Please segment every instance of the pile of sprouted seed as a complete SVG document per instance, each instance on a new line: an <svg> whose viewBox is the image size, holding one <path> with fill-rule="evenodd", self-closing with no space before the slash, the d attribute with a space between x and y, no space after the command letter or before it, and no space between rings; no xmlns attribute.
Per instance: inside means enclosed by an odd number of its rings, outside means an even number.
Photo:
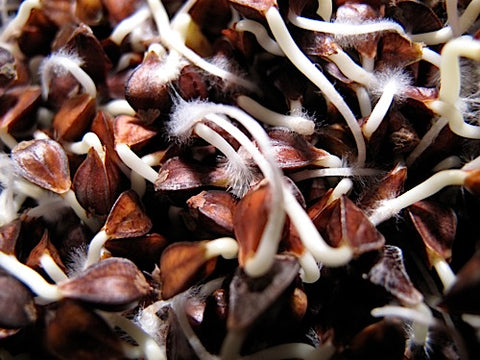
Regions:
<svg viewBox="0 0 480 360"><path fill-rule="evenodd" d="M477 359L480 352L480 94L480 34L477 30L480 0L411 1L249 0L2 0L0 8L0 359L381 359Z"/></svg>

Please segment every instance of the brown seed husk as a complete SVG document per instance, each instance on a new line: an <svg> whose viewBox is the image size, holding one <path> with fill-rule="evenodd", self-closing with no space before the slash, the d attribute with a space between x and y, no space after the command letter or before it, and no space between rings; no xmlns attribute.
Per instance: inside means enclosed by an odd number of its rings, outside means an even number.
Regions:
<svg viewBox="0 0 480 360"><path fill-rule="evenodd" d="M239 267L230 284L229 311L227 321L227 326L229 330L240 331L248 329L259 317L263 313L284 293L298 274L299 268L297 261L293 257L284 255L284 256L277 255L273 265L266 275L256 278L248 277Z"/></svg>
<svg viewBox="0 0 480 360"><path fill-rule="evenodd" d="M94 359L119 360L124 358L120 340L107 323L98 315L91 310L76 302L72 301L64 301L59 304L58 308L54 310L52 318L48 322L46 326L45 339L45 345L47 350L58 359L67 360L89 360Z"/></svg>
<svg viewBox="0 0 480 360"><path fill-rule="evenodd" d="M418 304L423 300L423 296L413 285L406 271L403 260L403 255L400 248L390 245L386 245L381 259L371 269L368 274L368 277L371 282L377 285L383 286L386 290L396 297L399 301L408 306L413 306Z"/></svg>
<svg viewBox="0 0 480 360"><path fill-rule="evenodd" d="M58 284L59 289L65 298L73 299L92 304L107 311L116 311L128 308L136 304L136 302L149 293L150 287L145 278L133 262L126 259L113 257L101 261L98 263L87 268L84 272L79 274L77 277L66 280Z"/></svg>
<svg viewBox="0 0 480 360"><path fill-rule="evenodd" d="M262 182L257 186L248 191L246 195L238 202L235 212L233 222L234 226L235 236L239 244L239 249L238 260L240 265L244 266L247 260L254 255L258 246L271 210L271 191L268 182Z"/></svg>
<svg viewBox="0 0 480 360"><path fill-rule="evenodd" d="M66 193L71 188L71 183L67 157L64 150L58 142L48 139L39 139L20 142L12 151L12 159L19 174L30 182L43 188L54 192L60 194Z"/></svg>
<svg viewBox="0 0 480 360"><path fill-rule="evenodd" d="M409 215L426 248L429 261L431 266L435 258L439 257L449 261L452 255L452 248L456 233L457 225L457 218L455 213L452 209L435 202L427 200L423 200L415 203L408 208Z"/></svg>
<svg viewBox="0 0 480 360"><path fill-rule="evenodd" d="M37 317L37 313L33 299L33 294L20 282L11 276L0 270L0 298L0 328L12 329L21 328L33 323Z"/></svg>
<svg viewBox="0 0 480 360"><path fill-rule="evenodd" d="M151 229L152 223L149 217L145 213L137 194L133 190L129 190L122 193L115 202L108 216L104 227L105 231L110 238L127 238L143 236Z"/></svg>
<svg viewBox="0 0 480 360"><path fill-rule="evenodd" d="M160 261L160 276L162 283L162 298L166 299L170 298L179 293L186 290L191 286L200 281L212 273L216 264L216 258L210 259L205 259L205 248L206 240L199 242L180 242L169 245L163 252Z"/></svg>

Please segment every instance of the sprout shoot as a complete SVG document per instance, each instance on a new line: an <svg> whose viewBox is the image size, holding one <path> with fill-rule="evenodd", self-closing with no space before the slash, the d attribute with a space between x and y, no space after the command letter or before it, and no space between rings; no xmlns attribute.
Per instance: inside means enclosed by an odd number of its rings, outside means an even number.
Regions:
<svg viewBox="0 0 480 360"><path fill-rule="evenodd" d="M395 198L387 200L381 202L380 206L373 210L372 214L370 216L370 220L373 224L377 225L394 216L400 211L416 202L424 199L436 193L445 187L454 185L463 186L469 174L468 171L452 169L453 170L444 170L437 173L418 185L399 196Z"/></svg>
<svg viewBox="0 0 480 360"><path fill-rule="evenodd" d="M266 124L273 126L284 127L303 135L310 135L314 133L315 124L312 120L302 116L283 115L273 111L263 106L251 98L245 95L241 95L236 98L238 106L247 112L252 116Z"/></svg>
<svg viewBox="0 0 480 360"><path fill-rule="evenodd" d="M421 303L414 307L405 307L393 305L387 305L379 308L375 308L371 311L371 315L375 317L398 317L412 321L413 339L412 339L415 344L421 345L425 345L427 341L429 327L435 324L435 321L431 312L427 305Z"/></svg>
<svg viewBox="0 0 480 360"><path fill-rule="evenodd" d="M56 286L49 283L39 274L28 266L23 264L13 255L9 255L0 251L0 267L2 268L30 288L42 301L51 302L57 301L61 299L62 295L60 291Z"/></svg>
<svg viewBox="0 0 480 360"><path fill-rule="evenodd" d="M245 31L251 33L255 36L257 41L262 48L268 52L274 55L279 56L284 56L283 52L278 45L268 34L264 26L258 22L248 19L244 19L234 24L234 29L241 32Z"/></svg>
<svg viewBox="0 0 480 360"><path fill-rule="evenodd" d="M404 29L399 24L392 21L385 20L372 22L368 22L357 24L353 24L337 22L334 23L325 21L321 21L310 19L296 15L293 11L289 11L288 16L289 21L294 25L300 28L313 31L338 35L339 36L355 36L380 32L385 31L393 31L402 35L405 34Z"/></svg>
<svg viewBox="0 0 480 360"><path fill-rule="evenodd" d="M0 36L0 42L6 42L12 37L17 35L20 30L26 23L29 17L32 10L41 7L41 3L40 0L24 0L21 4L14 19L10 21L6 28L4 28Z"/></svg>
<svg viewBox="0 0 480 360"><path fill-rule="evenodd" d="M97 95L97 92L95 84L88 74L81 68L82 60L75 54L64 51L58 51L45 58L40 67L42 90L43 98L48 98L50 82L54 76L60 76L64 74L69 73L74 76L88 94L95 99Z"/></svg>
<svg viewBox="0 0 480 360"><path fill-rule="evenodd" d="M357 164L363 165L366 158L366 145L359 125L352 111L342 97L328 80L306 56L301 51L291 36L277 8L273 6L266 12L266 18L274 37L289 60L320 89L326 98L335 106L345 119L354 137L357 147Z"/></svg>

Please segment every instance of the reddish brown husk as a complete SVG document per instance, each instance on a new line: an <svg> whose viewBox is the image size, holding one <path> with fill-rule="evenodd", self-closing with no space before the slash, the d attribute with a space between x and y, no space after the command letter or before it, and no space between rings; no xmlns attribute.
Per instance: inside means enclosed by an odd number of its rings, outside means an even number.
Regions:
<svg viewBox="0 0 480 360"><path fill-rule="evenodd" d="M381 258L371 269L368 274L368 279L374 284L382 286L402 303L408 306L415 306L423 301L423 295L415 288L406 271L403 260L403 255L400 248L390 245L386 245Z"/></svg>
<svg viewBox="0 0 480 360"><path fill-rule="evenodd" d="M267 11L272 7L277 5L276 0L229 0L229 3L238 11L243 15L248 18L256 20L263 20Z"/></svg>
<svg viewBox="0 0 480 360"><path fill-rule="evenodd" d="M237 201L231 194L220 190L209 190L203 191L187 200L188 212L185 217L187 227L192 231L199 231L206 230L207 233L228 236L233 235L233 215L236 209Z"/></svg>
<svg viewBox="0 0 480 360"><path fill-rule="evenodd" d="M379 52L381 55L377 66L380 68L384 67L389 68L402 68L408 65L419 61L422 56L422 46L418 43L413 43L399 34L392 32L390 32L383 35L379 48Z"/></svg>
<svg viewBox="0 0 480 360"><path fill-rule="evenodd" d="M16 279L6 273L2 270L0 270L0 292L0 328L13 329L24 327L33 323L37 317L37 311L34 302L32 292Z"/></svg>
<svg viewBox="0 0 480 360"><path fill-rule="evenodd" d="M31 126L34 120L33 112L37 109L41 99L41 91L39 86L18 86L7 90L0 99L0 127L8 129L9 133L13 133L24 130Z"/></svg>
<svg viewBox="0 0 480 360"><path fill-rule="evenodd" d="M206 165L180 158L175 156L167 160L161 167L159 171L158 177L155 183L155 190L163 192L192 190L204 187L221 187L226 188L228 185L228 179L224 169L225 168L208 165Z"/></svg>
<svg viewBox="0 0 480 360"><path fill-rule="evenodd" d="M239 244L239 249L238 260L240 265L244 266L247 260L254 255L258 246L271 210L271 190L270 186L267 182L263 182L251 189L238 203L235 211L233 223L234 225L235 237Z"/></svg>
<svg viewBox="0 0 480 360"><path fill-rule="evenodd" d="M68 99L63 103L53 120L53 126L55 134L55 138L58 140L71 141L76 141L81 139L85 132L90 126L96 112L96 106L95 99L91 98L87 93L82 93Z"/></svg>
<svg viewBox="0 0 480 360"><path fill-rule="evenodd" d="M359 208L346 196L342 196L325 207L313 221L320 233L332 247L349 246L353 251L356 256L370 251L381 249L386 241L383 236L373 225L363 211Z"/></svg>
<svg viewBox="0 0 480 360"><path fill-rule="evenodd" d="M12 151L12 157L16 168L20 175L32 183L41 187L59 194L66 193L71 188L71 183L67 157L64 150L58 142L47 139L39 139L20 142Z"/></svg>
<svg viewBox="0 0 480 360"><path fill-rule="evenodd" d="M229 330L240 331L246 330L254 324L262 314L270 308L287 289L298 274L299 266L296 260L290 256L277 256L273 265L268 273L258 278L252 278L248 276L239 268L230 284L229 311L227 321L227 326Z"/></svg>
<svg viewBox="0 0 480 360"><path fill-rule="evenodd" d="M137 67L131 75L125 86L125 98L136 111L142 112L144 119L148 122L152 121L163 111L167 110L171 104L169 89L170 84L164 81L160 81L158 77L151 75L157 73L161 73L166 70L162 69L163 63L163 58L154 52L151 51L146 53L142 64Z"/></svg>
<svg viewBox="0 0 480 360"><path fill-rule="evenodd" d="M60 49L67 49L77 54L82 60L82 68L95 82L97 86L102 84L105 80L107 72L111 69L112 65L99 40L94 34L91 28L84 23L78 25L74 25L70 23L63 26L59 31L52 46L52 50L56 51ZM95 2L100 0L79 0L83 1ZM77 10L81 4L77 4Z"/></svg>
<svg viewBox="0 0 480 360"><path fill-rule="evenodd" d="M271 139L273 149L272 153L276 158L278 166L284 169L298 169L310 165L314 165L313 163L331 155L327 152L311 145L306 138L295 132L279 128L275 128L268 131L268 134Z"/></svg>
<svg viewBox="0 0 480 360"><path fill-rule="evenodd" d="M76 277L64 281L58 284L58 287L64 297L70 299L75 299L83 302L92 304L97 307L109 311L117 311L130 308L136 305L139 300L147 295L151 290L150 286L143 275L139 270L134 263L126 259L113 257L101 261L89 267L83 272Z"/></svg>
<svg viewBox="0 0 480 360"><path fill-rule="evenodd" d="M455 238L457 226L457 220L455 212L452 209L432 201L425 200L417 202L409 207L408 210L410 217L425 246L430 266L434 263L436 258L440 258L449 261L452 254L452 246Z"/></svg>
<svg viewBox="0 0 480 360"><path fill-rule="evenodd" d="M76 16L85 23L89 25L97 25L102 19L103 14L102 1L100 0L78 0L77 5L75 11Z"/></svg>
<svg viewBox="0 0 480 360"><path fill-rule="evenodd" d="M50 44L54 37L57 30L57 27L45 12L39 9L33 9L26 23L22 28L21 33L18 39L18 44L23 54L30 57L40 54L47 55L50 48Z"/></svg>
<svg viewBox="0 0 480 360"><path fill-rule="evenodd" d="M167 299L186 290L212 273L215 268L216 262L216 258L210 259L206 259L205 254L205 249L206 241L198 242L180 242L169 245L163 252L160 261L160 277L162 285L162 298Z"/></svg>
<svg viewBox="0 0 480 360"><path fill-rule="evenodd" d="M368 210L373 208L377 202L398 196L403 189L407 174L407 168L404 166L399 164L389 172L377 185L366 188L357 201L358 206L363 209Z"/></svg>
<svg viewBox="0 0 480 360"><path fill-rule="evenodd" d="M130 238L129 241L125 239L112 239L106 242L105 247L113 256L126 258L132 261L142 270L152 271L160 257L162 252L168 244L168 240L160 234L154 233L147 234L138 238Z"/></svg>
<svg viewBox="0 0 480 360"><path fill-rule="evenodd" d="M139 150L157 135L157 130L147 125L136 117L127 115L118 115L113 122L113 130L115 142L128 145L131 149L135 151Z"/></svg>
<svg viewBox="0 0 480 360"><path fill-rule="evenodd" d="M21 220L14 220L0 227L0 251L9 254L13 254L15 250L16 243L21 229Z"/></svg>
<svg viewBox="0 0 480 360"><path fill-rule="evenodd" d="M399 320L394 318L381 320L366 327L353 337L348 353L351 354L352 358L376 360L386 359L395 360L404 360L405 345L407 340L407 335L403 323Z"/></svg>
<svg viewBox="0 0 480 360"><path fill-rule="evenodd" d="M82 207L92 214L103 216L108 214L118 195L119 181L119 174L117 169L112 163L109 156L110 152L106 149L105 162L103 162L96 150L91 147L86 158L78 168L73 179L73 188L77 198Z"/></svg>
<svg viewBox="0 0 480 360"><path fill-rule="evenodd" d="M60 303L57 308L52 311L50 318L46 325L45 336L45 345L48 352L57 358L62 360L71 359L83 360L94 359L119 360L124 358L121 345L121 341L108 324L97 314L89 308L73 301L66 301Z"/></svg>
<svg viewBox="0 0 480 360"><path fill-rule="evenodd" d="M66 273L67 269L64 264L60 257L59 253L54 245L50 240L49 236L48 231L45 230L43 235L39 242L32 250L27 258L26 265L40 272L43 268L40 259L43 254L48 254L63 272Z"/></svg>
<svg viewBox="0 0 480 360"><path fill-rule="evenodd" d="M137 194L133 190L129 190L122 193L115 202L108 216L104 227L105 231L111 239L120 238L127 238L143 236L151 229L152 225L151 219L146 215Z"/></svg>
<svg viewBox="0 0 480 360"><path fill-rule="evenodd" d="M129 16L142 4L142 0L101 0L106 10L111 21L112 25L115 25L122 20Z"/></svg>

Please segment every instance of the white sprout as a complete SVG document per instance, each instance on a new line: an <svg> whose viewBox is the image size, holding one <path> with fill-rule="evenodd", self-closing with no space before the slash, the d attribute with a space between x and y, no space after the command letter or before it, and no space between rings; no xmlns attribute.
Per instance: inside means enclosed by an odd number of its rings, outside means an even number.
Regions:
<svg viewBox="0 0 480 360"><path fill-rule="evenodd" d="M386 115L395 97L401 95L406 86L409 85L409 78L403 71L390 71L377 75L378 82L375 85L374 91L381 93L381 95L377 103L362 128L363 133L367 139L370 139L373 134L378 128Z"/></svg>
<svg viewBox="0 0 480 360"><path fill-rule="evenodd" d="M112 326L117 326L128 334L139 346L134 346L130 349L127 347L123 349L129 351L133 350L132 354L132 358L138 357L138 352L140 352L140 356L145 358L147 360L163 360L167 359L165 349L160 346L154 339L136 324L132 321L119 314L100 312L96 311Z"/></svg>
<svg viewBox="0 0 480 360"><path fill-rule="evenodd" d="M404 29L396 22L385 20L371 22L367 21L359 24L336 22L335 23L310 19L299 16L292 11L289 11L288 16L289 21L294 25L300 28L313 31L338 35L341 36L355 36L380 32L385 31L393 31L403 35L405 34Z"/></svg>
<svg viewBox="0 0 480 360"><path fill-rule="evenodd" d="M360 110L362 117L366 117L370 115L372 110L372 106L371 102L370 97L366 88L362 86L358 86L355 90Z"/></svg>
<svg viewBox="0 0 480 360"><path fill-rule="evenodd" d="M310 135L314 133L315 122L305 116L290 115L286 115L278 113L265 107L246 95L241 95L236 98L237 105L255 118L268 125L281 127L285 127L302 135Z"/></svg>
<svg viewBox="0 0 480 360"><path fill-rule="evenodd" d="M440 69L441 63L441 55L427 47L423 47L422 50L422 60L426 61L435 66Z"/></svg>
<svg viewBox="0 0 480 360"><path fill-rule="evenodd" d="M112 100L101 107L102 109L108 113L113 116L122 115L126 115L135 116L136 112L126 100L122 99L115 99L117 100Z"/></svg>
<svg viewBox="0 0 480 360"><path fill-rule="evenodd" d="M180 108L181 117L177 113L170 118L175 122L170 125L170 131L179 136L185 136L191 133L192 122L200 121L204 118L215 123L231 134L251 155L272 187L272 193L279 191L284 194L277 201L283 201L279 204L272 200L272 211L254 257L248 260L244 270L251 276L259 276L269 269L278 245L279 237L278 231L281 227L284 209L297 230L301 240L316 260L328 266L341 266L347 263L352 257L352 250L348 247L332 248L323 240L308 216L304 210L291 193L286 183L280 182L280 190L278 185L274 187L278 170L276 166L269 165L274 161L265 159L270 154L268 138L261 127L252 119L240 110L229 106L195 102L195 109ZM264 153L260 153L250 140L239 130L222 117L214 114L223 113L239 121L255 138L261 147ZM259 138L260 133L265 139Z"/></svg>
<svg viewBox="0 0 480 360"><path fill-rule="evenodd" d="M450 121L445 117L441 117L436 119L425 134L417 145L408 156L406 160L406 165L411 166L420 156L435 140L442 130Z"/></svg>
<svg viewBox="0 0 480 360"><path fill-rule="evenodd" d="M245 32L244 31L252 33L255 37L260 46L265 50L270 53L277 56L284 56L283 52L278 45L268 34L264 26L255 20L244 19L234 24L234 29L237 31Z"/></svg>
<svg viewBox="0 0 480 360"><path fill-rule="evenodd" d="M407 164L413 164L418 158L433 142L444 127L448 124L451 130L458 135L463 137L476 139L480 139L480 126L472 125L465 122L462 114L462 110L468 112L468 105L460 98L462 77L460 65L460 57L467 57L480 62L480 41L476 40L469 36L463 36L450 41L443 47L442 51L440 69L440 86L438 99L426 104L431 110L440 115L440 117L430 128L411 153L407 159Z"/></svg>
<svg viewBox="0 0 480 360"><path fill-rule="evenodd" d="M300 271L300 276L303 282L308 283L315 283L320 277L320 270L319 266L317 262L313 256L309 251L305 249L302 254L298 256L298 261L301 268Z"/></svg>
<svg viewBox="0 0 480 360"><path fill-rule="evenodd" d="M205 259L208 260L215 257L221 256L227 259L231 259L236 257L238 252L238 245L235 239L227 237L224 237L206 242L205 247ZM87 257L84 267L85 269L99 261L102 249L105 243L111 238L103 228L102 230L97 233L91 241L88 248Z"/></svg>
<svg viewBox="0 0 480 360"><path fill-rule="evenodd" d="M88 247L87 258L85 263L82 269L85 269L92 265L97 263L100 260L102 251L104 244L111 238L110 234L109 236L103 227L94 237L91 241Z"/></svg>
<svg viewBox="0 0 480 360"><path fill-rule="evenodd" d="M269 139L265 132L255 120L236 108L218 105L219 107L217 111L225 110L225 114L231 116L242 124L252 134L262 150L261 154L254 144L237 128L221 117L212 113L204 116L209 120L220 126L234 136L237 141L248 151L268 181L272 191L271 210L265 228L256 252L252 257L248 259L245 265L245 271L251 276L260 276L270 269L280 240L280 234L285 219L285 215L282 207L283 197L281 189L282 183L280 171L271 157Z"/></svg>
<svg viewBox="0 0 480 360"><path fill-rule="evenodd" d="M431 196L447 186L451 186L455 185L459 186L463 186L467 177L469 176L469 172L464 170L453 169L451 170L443 170L433 175L429 178L396 198L381 201L379 206L375 209L373 211L369 218L372 223L377 225L394 216L403 209L418 201L422 200Z"/></svg>
<svg viewBox="0 0 480 360"><path fill-rule="evenodd" d="M260 93L258 86L252 82L240 76L212 64L207 61L185 45L185 40L179 32L172 29L170 25L170 21L167 13L161 1L157 0L148 0L148 4L150 8L161 38L162 43L168 48L181 55L191 62L191 63L209 73L222 79L228 84L234 84L256 93Z"/></svg>
<svg viewBox="0 0 480 360"><path fill-rule="evenodd" d="M445 0L445 4L447 15L447 21L451 29L452 33L454 37L461 35L460 28L458 12L457 8L458 4L458 0Z"/></svg>
<svg viewBox="0 0 480 360"><path fill-rule="evenodd" d="M68 143L64 143L62 144L65 150L79 155L87 154L90 148L94 148L99 155L101 159L105 159L105 152L102 144L100 140L96 134L92 132L87 132L80 141L76 142Z"/></svg>
<svg viewBox="0 0 480 360"><path fill-rule="evenodd" d="M50 254L49 250L44 250L44 252L40 258L40 263L42 267L48 276L56 283L63 281L68 279L67 275L63 271L54 260Z"/></svg>
<svg viewBox="0 0 480 360"><path fill-rule="evenodd" d="M345 195L345 196L349 194L351 191L353 187L353 183L351 179L347 178L342 178L338 183L333 190L326 204L327 205Z"/></svg>
<svg viewBox="0 0 480 360"><path fill-rule="evenodd" d="M425 345L428 337L428 331L429 327L435 324L435 319L434 319L430 309L424 303L420 303L413 307L405 307L393 305L388 305L372 309L371 315L375 317L398 317L407 320L412 321L413 339L412 339L415 344L421 345Z"/></svg>
<svg viewBox="0 0 480 360"><path fill-rule="evenodd" d="M239 197L243 197L248 190L255 177L253 170L249 165L221 135L203 123L197 123L194 127L196 134L203 139L214 146L225 155L226 162L225 160L224 166L228 177L229 188L231 189L232 193Z"/></svg>
<svg viewBox="0 0 480 360"><path fill-rule="evenodd" d="M480 156L477 156L477 157L469 161L462 166L462 170L468 171L471 170L479 169L480 167Z"/></svg>
<svg viewBox="0 0 480 360"><path fill-rule="evenodd" d="M17 141L8 131L8 127L6 126L0 126L0 141L4 144L9 148L12 149L17 146L18 142Z"/></svg>
<svg viewBox="0 0 480 360"><path fill-rule="evenodd" d="M329 60L336 64L342 73L350 79L364 86L371 86L376 83L377 79L369 70L364 68L353 61L350 56L343 51L339 46L333 53L326 56Z"/></svg>
<svg viewBox="0 0 480 360"><path fill-rule="evenodd" d="M435 256L432 262L432 265L437 273L441 282L442 282L444 292L448 291L455 282L456 280L456 276L447 261L443 258L439 256Z"/></svg>
<svg viewBox="0 0 480 360"><path fill-rule="evenodd" d="M333 0L318 0L318 5L316 13L325 21L328 22L331 20L333 4Z"/></svg>
<svg viewBox="0 0 480 360"><path fill-rule="evenodd" d="M189 344L197 356L201 360L219 360L223 357L220 357L210 354L203 345L193 329L189 321L185 311L188 294L198 290L195 288L191 289L185 293L182 293L174 297L171 303L171 308L173 311L183 333L187 339ZM200 296L207 296L220 287L223 280L223 278L219 278L211 281L203 285L200 289Z"/></svg>
<svg viewBox="0 0 480 360"><path fill-rule="evenodd" d="M134 171L149 182L153 183L157 180L158 174L153 168L141 160L141 158L133 152L127 144L119 143L115 145L115 149L118 155L124 164L133 171Z"/></svg>
<svg viewBox="0 0 480 360"><path fill-rule="evenodd" d="M170 119L168 126L170 134L178 138L189 139L197 123L205 119L214 123L226 131L237 140L240 144L251 156L262 172L271 187L272 197L271 211L255 255L246 261L245 270L250 276L261 276L269 269L272 264L280 239L280 233L284 222L285 216L282 206L283 201L281 173L271 155L270 140L262 127L251 117L240 109L231 106L197 101L191 102L179 101ZM254 138L262 151L262 154L249 138L229 121L219 114L228 116L239 122Z"/></svg>
<svg viewBox="0 0 480 360"><path fill-rule="evenodd" d="M17 35L17 34L26 23L29 17L32 10L41 7L41 3L40 0L24 0L21 4L14 19L11 20L7 26L2 32L0 36L0 42L6 42L12 37Z"/></svg>
<svg viewBox="0 0 480 360"><path fill-rule="evenodd" d="M32 290L38 296L38 300L42 303L46 303L58 301L62 299L63 295L60 289L56 285L48 283L41 275L29 267L21 263L15 256L6 254L0 251L0 266ZM131 321L118 314L107 314L101 311L100 314L111 326L117 326L128 333L138 344L138 348L142 350L142 354L148 360L165 359L164 353L158 344L147 334ZM40 259L41 265L52 280L57 283L68 280L67 276L57 265L48 252L45 252Z"/></svg>
<svg viewBox="0 0 480 360"><path fill-rule="evenodd" d="M135 171L131 171L129 175L131 183L131 187L137 194L141 199L145 195L146 191L146 179L141 176L140 174ZM141 162L152 168L156 166L160 165L162 156L155 154L148 154L139 159Z"/></svg>
<svg viewBox="0 0 480 360"><path fill-rule="evenodd" d="M128 17L124 19L119 23L116 26L111 33L110 38L115 44L120 45L126 36L136 28L142 25L150 16L150 9L146 6L141 6L138 10Z"/></svg>
<svg viewBox="0 0 480 360"><path fill-rule="evenodd" d="M357 163L360 165L364 164L366 157L366 145L359 125L352 111L342 97L337 91L333 85L301 51L293 39L286 26L277 8L273 6L266 12L266 18L273 35L280 47L291 62L320 89L325 97L335 106L345 119L352 133L356 143L357 149Z"/></svg>
<svg viewBox="0 0 480 360"><path fill-rule="evenodd" d="M206 242L205 247L205 251L204 256L206 260L208 260L216 257L221 256L226 259L233 259L237 257L238 251L238 244L236 240L232 238L228 237L222 237Z"/></svg>
<svg viewBox="0 0 480 360"><path fill-rule="evenodd" d="M0 226L7 224L18 217L18 212L23 202L18 200L14 190L15 179L12 162L8 155L0 152L0 208L3 210L0 213ZM19 200L24 200L23 198Z"/></svg>
<svg viewBox="0 0 480 360"><path fill-rule="evenodd" d="M377 176L384 173L380 170L369 168L343 167L333 167L327 168L308 170L299 171L290 175L290 176L295 182L304 180L309 179L323 177L348 177L371 176Z"/></svg>
<svg viewBox="0 0 480 360"><path fill-rule="evenodd" d="M39 274L28 266L23 264L13 255L9 255L0 251L0 266L9 273L23 283L35 293L42 301L49 302L59 301L63 296L57 286L49 283Z"/></svg>
<svg viewBox="0 0 480 360"><path fill-rule="evenodd" d="M61 50L53 53L44 59L40 67L42 91L43 96L46 100L47 96L48 98L50 82L54 76L61 76L67 73L70 73L81 84L84 89L91 97L95 99L97 95L97 92L95 84L88 74L80 67L82 64L82 60L75 54Z"/></svg>
<svg viewBox="0 0 480 360"><path fill-rule="evenodd" d="M12 211L17 213L26 198L29 197L35 200L39 205L41 209L45 209L42 205L45 201L51 201L49 196L50 192L34 184L27 181L14 173L11 162L7 156L0 159L0 165L3 161L4 166L0 167L0 184L4 187L0 196L1 201L4 201L7 206L6 209L10 211L10 216L14 215ZM58 194L70 207L75 213L91 230L96 231L98 224L96 220L88 215L85 209L79 203L73 190L70 189L64 193ZM5 174L2 170L8 171ZM12 168L12 172L7 170ZM46 214L48 219L50 214Z"/></svg>
<svg viewBox="0 0 480 360"><path fill-rule="evenodd" d="M97 219L89 215L86 210L82 207L78 201L74 192L71 188L70 190L62 194L59 194L68 204L79 218L93 231L95 231L99 228L99 224Z"/></svg>

